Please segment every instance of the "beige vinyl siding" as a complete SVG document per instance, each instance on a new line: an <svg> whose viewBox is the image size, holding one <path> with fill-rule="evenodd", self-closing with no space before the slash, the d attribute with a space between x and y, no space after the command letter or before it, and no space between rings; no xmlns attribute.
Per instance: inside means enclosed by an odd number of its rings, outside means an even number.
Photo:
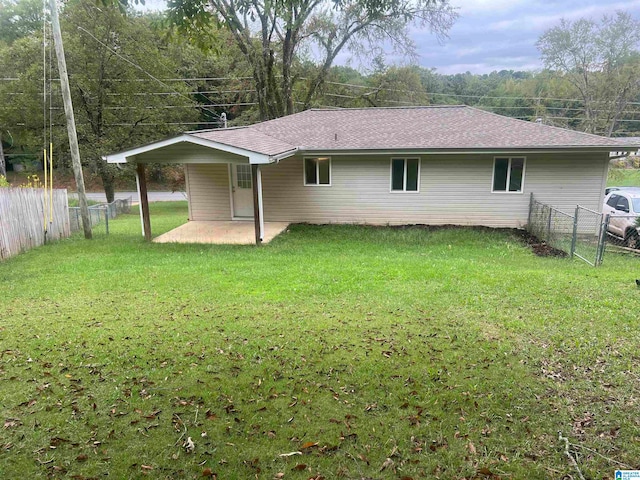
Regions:
<svg viewBox="0 0 640 480"><path fill-rule="evenodd" d="M570 212L579 204L599 211L601 207L608 155L600 153L580 154L526 154L524 193L491 193L494 155L421 155L420 193L390 193L390 156L332 156L331 186L304 186L302 158L286 159L277 164L262 167L265 220L319 223L426 224L484 225L498 227L523 227L527 221L530 191L538 199Z"/></svg>
<svg viewBox="0 0 640 480"><path fill-rule="evenodd" d="M229 182L229 169L228 164L185 164L187 194L189 201L190 220L198 221L231 220L231 210Z"/></svg>

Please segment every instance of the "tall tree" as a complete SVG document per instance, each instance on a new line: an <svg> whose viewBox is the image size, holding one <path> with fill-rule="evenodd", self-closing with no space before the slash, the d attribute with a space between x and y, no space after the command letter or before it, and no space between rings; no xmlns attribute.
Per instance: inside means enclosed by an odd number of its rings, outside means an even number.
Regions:
<svg viewBox="0 0 640 480"><path fill-rule="evenodd" d="M537 43L546 67L564 76L574 88L582 103L583 117L582 128L587 132L611 135L628 105L640 93L640 56L637 50L639 39L637 33L640 29L640 23L626 12L617 12L615 16L604 16L600 24L588 19L580 19L573 22L562 19L558 26L551 28L542 35Z"/></svg>
<svg viewBox="0 0 640 480"><path fill-rule="evenodd" d="M323 83L337 56L347 49L352 54L382 52L385 42L401 53L410 55L416 52L409 35L409 28L413 25L427 27L441 39L455 21L456 13L446 0L182 0L168 0L170 20L184 33L201 32L219 23L231 33L238 47L250 65L261 118L266 120L295 112L294 84L298 79L295 74L296 58L303 50L315 57L317 68L307 80L301 103L303 109L309 107L317 90Z"/></svg>
<svg viewBox="0 0 640 480"><path fill-rule="evenodd" d="M0 0L0 41L4 41L10 43L18 39L32 34L37 31L42 29L43 13L43 2L40 0Z"/></svg>
<svg viewBox="0 0 640 480"><path fill-rule="evenodd" d="M131 172L108 165L101 159L102 155L179 132L192 123L196 126L200 116L189 96L189 87L182 81L160 82L153 79L175 78L181 66L162 33L152 29L150 18L134 15L122 16L115 7L98 6L91 0L71 0L66 4L61 16L80 150L84 166L100 177L108 200L114 200L115 179ZM43 126L42 87L43 70L41 30L36 30L34 35L18 39L10 45L0 46L0 68L6 76L17 79L10 82L0 82L0 97L12 99L7 105L0 108L0 130L9 130L24 153L42 151ZM64 124L59 89L54 81L52 105L54 142L59 146L66 144L62 130ZM55 65L51 74L56 77Z"/></svg>

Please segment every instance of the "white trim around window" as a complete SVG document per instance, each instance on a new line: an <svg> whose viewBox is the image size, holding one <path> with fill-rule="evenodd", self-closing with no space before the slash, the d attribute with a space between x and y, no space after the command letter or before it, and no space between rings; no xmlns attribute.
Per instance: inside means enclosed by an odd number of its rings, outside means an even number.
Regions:
<svg viewBox="0 0 640 480"><path fill-rule="evenodd" d="M390 193L415 194L420 192L421 163L421 157L392 157L390 160ZM407 190L407 181L408 177L407 160L417 160L417 173L416 190ZM403 170L402 189L393 189L393 166L394 160L403 160Z"/></svg>
<svg viewBox="0 0 640 480"><path fill-rule="evenodd" d="M303 186L315 186L326 187L332 185L332 164L331 157L327 156L317 157L312 157L308 156L303 158ZM320 183L320 163L316 160L328 160L328 183ZM315 160L315 175L316 183L307 183L307 160Z"/></svg>
<svg viewBox="0 0 640 480"><path fill-rule="evenodd" d="M493 158L491 184L490 189L491 193L502 194L520 194L524 193L525 186L526 166L526 156L497 156ZM506 173L507 173L506 181L504 190L494 190L495 183L496 167L496 160L508 160L507 169ZM522 176L519 190L509 190L511 180L512 168L512 160L522 160Z"/></svg>

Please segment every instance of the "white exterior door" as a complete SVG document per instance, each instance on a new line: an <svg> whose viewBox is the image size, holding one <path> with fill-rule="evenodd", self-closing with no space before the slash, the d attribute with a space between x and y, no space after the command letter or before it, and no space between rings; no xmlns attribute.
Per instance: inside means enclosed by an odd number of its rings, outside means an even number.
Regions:
<svg viewBox="0 0 640 480"><path fill-rule="evenodd" d="M233 205L234 217L253 217L253 193L252 186L251 165L247 164L231 164Z"/></svg>

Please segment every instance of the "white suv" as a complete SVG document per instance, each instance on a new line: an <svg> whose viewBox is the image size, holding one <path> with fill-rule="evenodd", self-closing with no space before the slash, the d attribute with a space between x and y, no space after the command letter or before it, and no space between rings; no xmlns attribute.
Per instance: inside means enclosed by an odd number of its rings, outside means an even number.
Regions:
<svg viewBox="0 0 640 480"><path fill-rule="evenodd" d="M611 192L605 197L603 209L603 213L610 215L608 230L609 234L622 240L628 247L636 249L640 248L640 228L637 224L636 220L640 215L640 191L615 190Z"/></svg>

